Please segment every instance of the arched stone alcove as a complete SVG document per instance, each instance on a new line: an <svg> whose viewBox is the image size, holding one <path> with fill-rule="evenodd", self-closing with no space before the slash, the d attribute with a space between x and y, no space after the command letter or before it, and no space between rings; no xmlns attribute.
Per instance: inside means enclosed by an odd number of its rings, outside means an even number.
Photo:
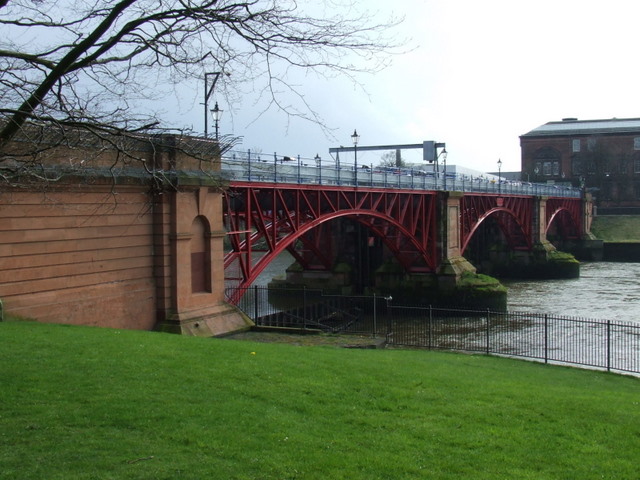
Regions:
<svg viewBox="0 0 640 480"><path fill-rule="evenodd" d="M191 232L191 283L192 293L212 293L211 276L211 267L210 230L209 225L205 217L201 216L197 216L192 223Z"/></svg>

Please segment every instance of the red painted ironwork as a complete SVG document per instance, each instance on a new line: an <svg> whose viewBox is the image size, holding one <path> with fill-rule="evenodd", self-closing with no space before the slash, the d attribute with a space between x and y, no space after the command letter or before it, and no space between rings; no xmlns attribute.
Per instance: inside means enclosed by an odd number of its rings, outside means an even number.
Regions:
<svg viewBox="0 0 640 480"><path fill-rule="evenodd" d="M437 224L436 217L436 192L316 185L234 182L224 195L224 207L227 235L231 249L225 256L225 279L228 285L240 289L250 285L269 262L286 249L307 269L330 270L333 260L330 237L331 220L343 217L360 223L381 240L408 272L432 272L437 268L436 249Z"/></svg>
<svg viewBox="0 0 640 480"><path fill-rule="evenodd" d="M490 217L494 218L512 250L531 249L532 245L532 219L535 197L519 196L508 196L473 194L465 194L461 201L461 220L460 237L461 253L465 251L471 239L481 224Z"/></svg>
<svg viewBox="0 0 640 480"><path fill-rule="evenodd" d="M583 232L582 217L582 203L570 198L554 198L547 199L546 205L545 234L549 234L552 229L560 236L565 239L573 239L580 238Z"/></svg>
<svg viewBox="0 0 640 480"><path fill-rule="evenodd" d="M437 214L440 197L436 191L306 184L262 183L234 181L224 195L224 211L229 247L224 259L225 281L238 292L252 284L264 268L278 255L287 249L305 270L330 270L335 260L332 220L346 218L364 225L373 236L377 235L408 273L436 272L442 259L436 256L439 238L445 232L439 232ZM460 200L459 243L463 254L477 229L489 218L493 219L512 250L531 250L535 241L534 236L539 198L534 196L465 192ZM574 238L582 233L581 217L582 199L551 197L546 200L545 232L565 238ZM237 301L232 294L230 301Z"/></svg>

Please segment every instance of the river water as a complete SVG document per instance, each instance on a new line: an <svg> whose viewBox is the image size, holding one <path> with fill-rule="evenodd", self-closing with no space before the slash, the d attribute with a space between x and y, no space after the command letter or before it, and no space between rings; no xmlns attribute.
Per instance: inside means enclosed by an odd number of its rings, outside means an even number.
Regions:
<svg viewBox="0 0 640 480"><path fill-rule="evenodd" d="M622 321L640 323L640 263L594 262L583 262L581 266L580 277L576 279L524 281L501 281L508 289L508 310L515 312L533 312L600 320ZM255 285L266 285L272 277L284 274L286 268L294 261L285 252L273 261L256 281Z"/></svg>
<svg viewBox="0 0 640 480"><path fill-rule="evenodd" d="M640 263L588 262L581 263L580 279L525 281L503 282L508 289L508 310L512 311L535 312L595 319L640 323Z"/></svg>

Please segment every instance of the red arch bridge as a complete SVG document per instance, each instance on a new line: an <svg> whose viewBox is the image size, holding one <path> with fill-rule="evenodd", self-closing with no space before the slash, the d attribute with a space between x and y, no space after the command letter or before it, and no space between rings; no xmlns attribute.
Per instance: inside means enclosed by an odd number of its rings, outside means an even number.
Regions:
<svg viewBox="0 0 640 480"><path fill-rule="evenodd" d="M274 156L265 160L248 154L240 158L233 156L223 158L223 171L231 183L224 195L224 218L228 241L224 259L225 283L230 288L229 301L237 301L242 290L252 284L267 265L286 249L305 271L330 271L336 259L336 219L346 219L364 227L367 236L360 241L381 243L408 273L437 273L445 262L466 254L484 225L491 224L490 235L500 234L512 251L531 251L536 244L547 242L547 234L562 240L579 240L590 230L591 206L579 189L549 185L509 182L490 176L449 175L413 170L367 168L363 169L328 167L315 160Z"/></svg>

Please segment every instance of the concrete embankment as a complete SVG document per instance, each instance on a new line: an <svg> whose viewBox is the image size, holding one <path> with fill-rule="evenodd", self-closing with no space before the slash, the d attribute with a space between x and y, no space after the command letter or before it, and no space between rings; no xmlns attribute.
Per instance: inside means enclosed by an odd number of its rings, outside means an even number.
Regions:
<svg viewBox="0 0 640 480"><path fill-rule="evenodd" d="M640 262L640 242L636 243L626 242L605 242L603 245L603 261L618 262Z"/></svg>

